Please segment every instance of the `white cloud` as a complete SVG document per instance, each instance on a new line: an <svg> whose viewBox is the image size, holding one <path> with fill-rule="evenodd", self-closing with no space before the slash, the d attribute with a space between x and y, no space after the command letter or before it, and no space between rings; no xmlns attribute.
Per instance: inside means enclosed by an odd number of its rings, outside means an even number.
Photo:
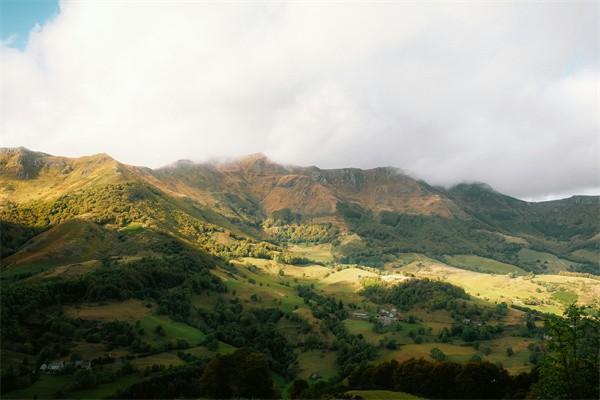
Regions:
<svg viewBox="0 0 600 400"><path fill-rule="evenodd" d="M436 184L450 184L462 181L485 181L497 189L519 197L536 198L555 193L600 191L599 6L597 2L531 3L328 3L91 2L62 2L60 15L43 27L34 31L24 52L1 46L1 146L24 146L64 156L106 152L125 162L156 167L184 157L197 160L262 151L279 161L328 167L394 165Z"/></svg>

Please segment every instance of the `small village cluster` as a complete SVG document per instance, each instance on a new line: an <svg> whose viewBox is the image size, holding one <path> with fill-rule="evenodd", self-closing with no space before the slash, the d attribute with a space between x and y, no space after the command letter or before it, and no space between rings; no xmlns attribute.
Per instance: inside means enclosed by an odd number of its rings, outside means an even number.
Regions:
<svg viewBox="0 0 600 400"><path fill-rule="evenodd" d="M404 322L408 322L408 318L403 316L399 314L398 310L395 308L385 309L387 308L381 308L375 317L382 325L387 326L395 322L401 321ZM371 316L368 312L364 311L354 311L352 316L357 319L370 320Z"/></svg>
<svg viewBox="0 0 600 400"><path fill-rule="evenodd" d="M54 361L42 364L40 367L40 372L51 373L57 373L69 368L82 369L91 369L92 365L91 361L87 360L82 360L80 361Z"/></svg>

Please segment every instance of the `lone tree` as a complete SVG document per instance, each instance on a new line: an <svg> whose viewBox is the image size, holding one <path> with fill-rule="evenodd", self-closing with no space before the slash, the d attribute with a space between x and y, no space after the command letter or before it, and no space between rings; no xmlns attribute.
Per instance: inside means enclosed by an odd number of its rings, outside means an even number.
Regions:
<svg viewBox="0 0 600 400"><path fill-rule="evenodd" d="M541 398L596 399L600 398L599 384L600 364L600 309L572 304L565 311L562 318L553 316L549 317L545 322L546 338L544 358L540 366L540 379L533 389L534 396Z"/></svg>

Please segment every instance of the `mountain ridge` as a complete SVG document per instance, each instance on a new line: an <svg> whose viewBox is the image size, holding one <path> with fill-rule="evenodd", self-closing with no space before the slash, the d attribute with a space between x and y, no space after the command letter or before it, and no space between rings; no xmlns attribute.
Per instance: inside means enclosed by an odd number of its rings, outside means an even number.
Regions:
<svg viewBox="0 0 600 400"><path fill-rule="evenodd" d="M21 232L32 232L79 218L120 230L132 223L163 231L226 253L233 251L241 240L278 243L282 240L309 241L334 240L338 259L380 265L397 253L414 251L441 258L448 254L473 254L519 264L517 249L505 237L517 237L521 243L581 263L595 263L593 258L599 244L596 222L600 207L600 196L578 196L567 199L536 203L523 201L500 193L481 183L460 184L448 189L434 187L412 178L393 167L325 169L276 164L261 153L226 161L199 163L183 160L155 169L124 164L105 154L73 158L55 156L22 148L12 149L2 148L0 152L0 219L12 224L25 224ZM209 232L219 232L238 238L231 241L222 235Z"/></svg>
<svg viewBox="0 0 600 400"><path fill-rule="evenodd" d="M391 174L402 175L436 189L450 191L463 186L470 186L479 187L528 204L547 203L562 201L574 198L590 199L600 198L600 194L580 194L574 194L566 197L548 200L532 201L517 198L498 191L485 182L477 181L465 181L447 186L431 186L425 180L406 174L402 168L394 166L380 166L369 168L350 167L332 168L321 168L315 165L301 166L290 164L279 164L270 159L265 153L259 152L235 157L212 159L205 161L195 161L188 159L181 159L169 164L155 168L137 165L126 164L119 161L107 153L98 153L76 157L58 156L43 152L31 150L22 146L17 147L0 147L0 173L4 174L6 170L6 160L13 154L19 154L23 157L33 156L40 157L48 157L63 160L104 160L116 163L121 166L141 170L156 172L176 169L182 167L213 167L218 170L227 171L243 165L247 167L257 162L261 164L267 163L276 166L283 171L297 172L301 171L308 175L312 173L316 179L322 178L322 172L337 172L350 174L358 172L373 171L385 171Z"/></svg>

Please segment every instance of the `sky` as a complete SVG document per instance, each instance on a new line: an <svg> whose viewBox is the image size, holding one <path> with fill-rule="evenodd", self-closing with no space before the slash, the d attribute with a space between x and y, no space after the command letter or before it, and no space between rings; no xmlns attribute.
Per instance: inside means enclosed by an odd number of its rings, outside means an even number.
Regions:
<svg viewBox="0 0 600 400"><path fill-rule="evenodd" d="M393 166L435 185L449 186L461 182L486 182L498 191L523 199L538 200L581 194L600 194L600 2L509 2L294 2L106 1L18 2L1 0L2 30L0 49L0 147L21 146L57 155L76 156L104 152L125 163L157 167L185 158L197 161L262 152L277 162L327 168Z"/></svg>

